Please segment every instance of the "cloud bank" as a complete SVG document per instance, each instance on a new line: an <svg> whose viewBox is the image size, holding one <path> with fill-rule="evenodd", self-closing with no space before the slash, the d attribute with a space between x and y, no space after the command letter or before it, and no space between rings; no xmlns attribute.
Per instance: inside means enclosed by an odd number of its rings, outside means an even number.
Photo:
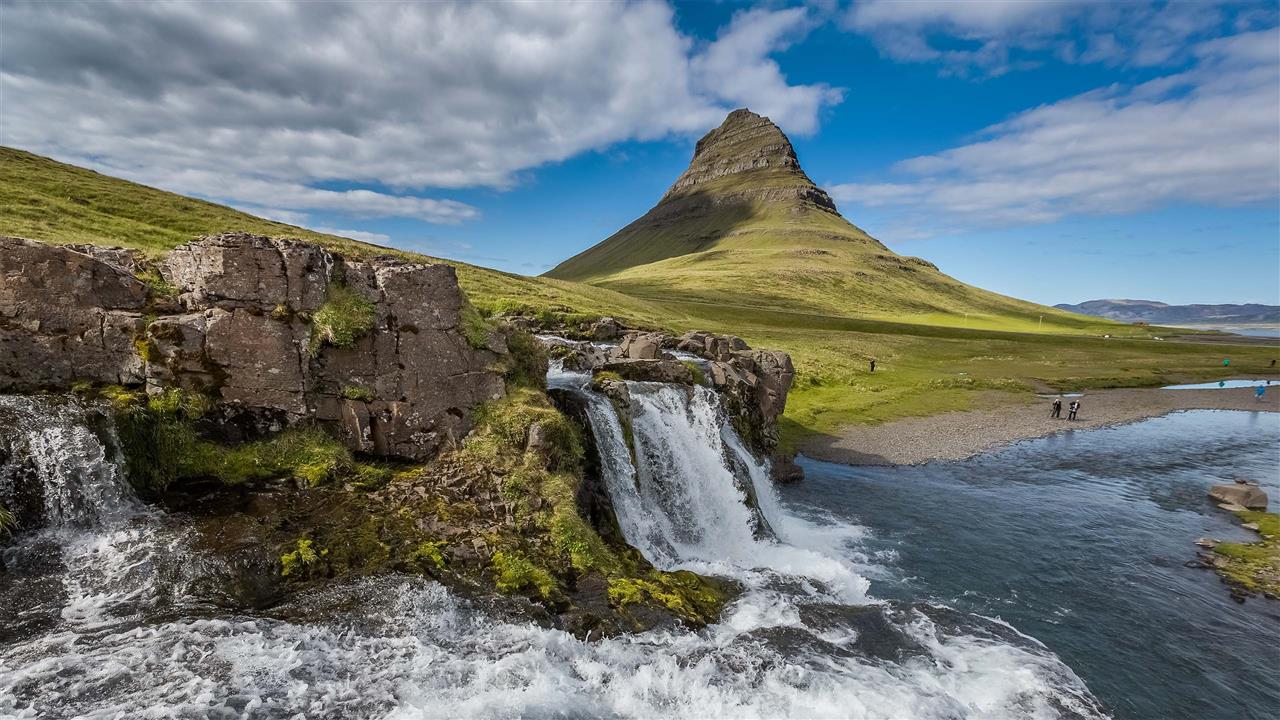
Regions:
<svg viewBox="0 0 1280 720"><path fill-rule="evenodd" d="M110 2L5 4L0 33L1 142L168 189L281 213L324 211L355 217L393 216L453 224L477 217L477 209L456 200L420 196L452 188L513 186L523 171L626 140L648 140L707 130L735 106L747 105L770 116L788 131L803 134L816 130L821 109L841 101L841 92L822 84L791 85L770 56L807 32L813 25L805 8L741 12L710 43L699 43L678 31L669 5L651 1L630 3L362 3L356 2L158 3Z"/></svg>
<svg viewBox="0 0 1280 720"><path fill-rule="evenodd" d="M1128 213L1176 203L1234 206L1277 200L1280 187L1280 29L1245 33L1197 44L1188 49L1196 59L1192 68L1132 87L1108 87L1023 112L980 133L977 141L936 154L909 159L895 164L889 182L838 184L827 188L838 201L886 211L907 237L927 236L938 232L1053 222L1067 215Z"/></svg>

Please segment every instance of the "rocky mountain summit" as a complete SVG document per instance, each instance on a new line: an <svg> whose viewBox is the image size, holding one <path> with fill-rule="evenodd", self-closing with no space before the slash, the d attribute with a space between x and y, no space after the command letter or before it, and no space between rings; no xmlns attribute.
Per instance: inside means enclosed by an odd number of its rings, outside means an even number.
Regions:
<svg viewBox="0 0 1280 720"><path fill-rule="evenodd" d="M689 167L675 182L651 213L662 215L669 209L663 206L697 194L707 195L714 204L751 200L779 201L798 200L835 214L838 210L826 192L816 186L803 171L791 142L772 121L747 109L739 109L730 113L723 123L700 139Z"/></svg>

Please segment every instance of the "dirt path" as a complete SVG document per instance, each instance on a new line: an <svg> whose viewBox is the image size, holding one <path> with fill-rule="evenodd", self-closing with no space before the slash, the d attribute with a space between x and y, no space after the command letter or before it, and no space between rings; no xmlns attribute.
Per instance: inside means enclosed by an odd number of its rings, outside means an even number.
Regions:
<svg viewBox="0 0 1280 720"><path fill-rule="evenodd" d="M1080 398L1081 410L1077 421L1066 421L1067 406L1072 398L1064 398L1062 419L1049 419L1050 398L1034 404L1016 404L985 410L953 412L926 417L905 419L873 426L852 426L841 431L839 435L814 438L802 446L801 453L812 458L853 465L886 465L915 464L936 460L957 460L970 457L990 448L1019 440L1047 436L1055 433L1131 422L1182 410L1215 409L1280 412L1280 386L1272 385L1262 402L1255 399L1253 388L1197 390L1125 389L1092 391Z"/></svg>

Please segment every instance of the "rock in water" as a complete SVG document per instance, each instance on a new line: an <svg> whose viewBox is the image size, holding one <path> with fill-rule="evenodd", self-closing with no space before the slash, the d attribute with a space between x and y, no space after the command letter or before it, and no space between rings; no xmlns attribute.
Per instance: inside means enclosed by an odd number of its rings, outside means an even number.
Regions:
<svg viewBox="0 0 1280 720"><path fill-rule="evenodd" d="M1222 503L1235 505L1245 509L1265 510L1268 504L1268 498L1265 492L1258 485L1237 482L1230 484L1222 484L1211 487L1208 495Z"/></svg>

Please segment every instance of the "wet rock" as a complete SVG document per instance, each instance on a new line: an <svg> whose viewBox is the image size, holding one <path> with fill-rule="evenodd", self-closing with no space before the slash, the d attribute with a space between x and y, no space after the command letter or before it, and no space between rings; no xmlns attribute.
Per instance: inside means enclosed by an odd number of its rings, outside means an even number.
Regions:
<svg viewBox="0 0 1280 720"><path fill-rule="evenodd" d="M664 335L660 333L630 333L624 337L617 350L619 357L627 359L644 359L648 360L657 359L662 348Z"/></svg>
<svg viewBox="0 0 1280 720"><path fill-rule="evenodd" d="M1232 484L1219 484L1210 488L1209 495L1220 502L1239 506L1243 509L1252 509L1265 510L1268 504L1268 498L1265 492L1258 485L1238 481Z"/></svg>
<svg viewBox="0 0 1280 720"><path fill-rule="evenodd" d="M690 368L678 361L653 359L647 360L615 360L605 363L597 368L596 372L610 372L616 374L625 380L648 382L670 383L688 385L694 384L694 376Z"/></svg>
<svg viewBox="0 0 1280 720"><path fill-rule="evenodd" d="M1245 512L1249 508L1232 503L1219 503L1218 507L1223 510L1230 512Z"/></svg>

